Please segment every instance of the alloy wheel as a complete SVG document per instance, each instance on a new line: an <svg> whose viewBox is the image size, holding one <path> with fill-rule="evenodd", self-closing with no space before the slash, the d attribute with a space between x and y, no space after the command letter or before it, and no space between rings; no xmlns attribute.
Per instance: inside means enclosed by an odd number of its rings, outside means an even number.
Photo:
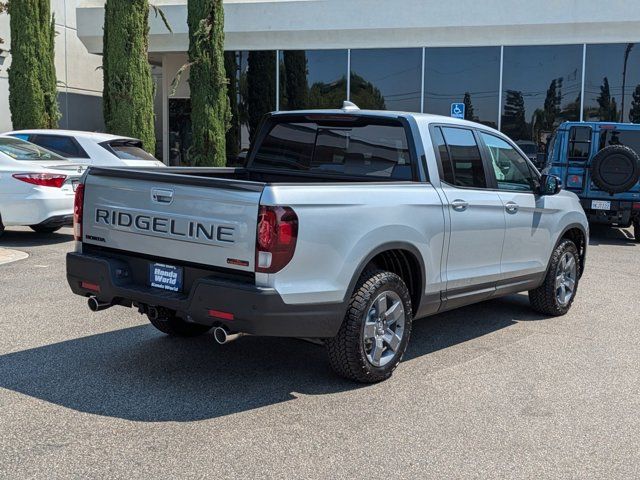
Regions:
<svg viewBox="0 0 640 480"><path fill-rule="evenodd" d="M406 316L403 303L399 295L393 291L385 291L374 300L366 316L363 334L363 344L367 359L374 367L383 367L392 361L399 349L404 337Z"/></svg>

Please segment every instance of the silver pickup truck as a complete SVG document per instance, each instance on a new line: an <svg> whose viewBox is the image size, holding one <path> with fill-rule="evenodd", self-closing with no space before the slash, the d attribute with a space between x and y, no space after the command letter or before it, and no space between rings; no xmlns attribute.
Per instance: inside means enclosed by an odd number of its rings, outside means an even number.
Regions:
<svg viewBox="0 0 640 480"><path fill-rule="evenodd" d="M588 223L576 195L560 190L558 178L540 175L522 151L501 133L480 124L432 115L365 111L348 104L343 110L287 112L268 115L251 147L245 168L89 169L77 193L75 209L76 251L67 257L67 278L73 292L89 298L89 306L95 311L118 305L138 308L160 332L178 336L202 335L215 327L214 336L220 344L244 334L324 339L332 368L340 375L361 382L377 382L389 377L400 361L409 341L413 319L512 293L528 291L533 309L552 316L565 314L573 303L584 267L588 238Z"/></svg>

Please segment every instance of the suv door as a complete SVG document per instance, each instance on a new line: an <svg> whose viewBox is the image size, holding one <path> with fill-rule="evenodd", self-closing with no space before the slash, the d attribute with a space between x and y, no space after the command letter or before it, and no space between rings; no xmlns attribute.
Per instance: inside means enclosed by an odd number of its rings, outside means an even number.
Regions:
<svg viewBox="0 0 640 480"><path fill-rule="evenodd" d="M540 196L535 193L539 187L539 177L527 160L514 146L505 139L487 132L479 132L491 164L491 176L490 181L497 190L505 210L506 226L504 246L502 254L501 269L504 278L499 287L507 287L515 283L538 280L539 274L546 272L550 248L553 242L552 233L555 221L550 203L554 201L553 197Z"/></svg>
<svg viewBox="0 0 640 480"><path fill-rule="evenodd" d="M497 192L488 188L487 166L482 157L477 136L472 129L450 126L433 126L431 132L439 163L441 186L444 196L443 201L449 213L450 221L450 235L445 274L447 282L444 308L453 308L460 305L488 298L494 293L496 282L500 279L501 271L500 265L505 231L504 206Z"/></svg>

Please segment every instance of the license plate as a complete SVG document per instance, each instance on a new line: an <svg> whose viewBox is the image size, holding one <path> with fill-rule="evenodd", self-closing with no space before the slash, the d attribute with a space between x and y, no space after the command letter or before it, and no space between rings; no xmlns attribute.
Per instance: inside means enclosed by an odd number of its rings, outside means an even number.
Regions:
<svg viewBox="0 0 640 480"><path fill-rule="evenodd" d="M176 292L182 291L183 281L183 268L157 263L153 263L149 265L149 280L150 286L160 289Z"/></svg>
<svg viewBox="0 0 640 480"><path fill-rule="evenodd" d="M611 210L611 202L609 201L597 200L592 200L592 209L597 210Z"/></svg>

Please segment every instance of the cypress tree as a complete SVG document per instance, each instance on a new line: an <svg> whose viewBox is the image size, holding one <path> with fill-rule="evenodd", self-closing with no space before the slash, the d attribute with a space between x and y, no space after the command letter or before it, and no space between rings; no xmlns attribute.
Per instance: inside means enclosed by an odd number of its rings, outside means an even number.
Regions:
<svg viewBox="0 0 640 480"><path fill-rule="evenodd" d="M229 80L227 92L228 93L231 119L231 124L226 136L226 153L228 158L237 158L240 151L240 125L238 95L238 63L235 51L229 51L224 53L226 75Z"/></svg>
<svg viewBox="0 0 640 480"><path fill-rule="evenodd" d="M23 0L11 2L9 10L10 18L12 64L9 71L9 83L10 91L9 100L13 126L14 129L42 128L57 128L60 115L57 99L57 79L54 60L55 42L55 20L52 14L49 0Z"/></svg>
<svg viewBox="0 0 640 480"><path fill-rule="evenodd" d="M105 18L103 44L103 68L104 80L103 103L105 124L109 133L139 138L148 152L155 154L154 112L154 86L148 61L148 43L149 27L148 23L149 5L147 0L107 0L105 7Z"/></svg>
<svg viewBox="0 0 640 480"><path fill-rule="evenodd" d="M222 0L188 0L189 51L191 104L192 112L191 116L193 136L190 157L194 165L203 166L226 166L226 142L225 135L229 125L231 115L227 90L227 81L224 56L224 12Z"/></svg>
<svg viewBox="0 0 640 480"><path fill-rule="evenodd" d="M264 115L276 109L275 101L276 83L276 57L274 51L250 51L248 55L247 94L248 119L250 138L252 141L256 134L260 122Z"/></svg>
<svg viewBox="0 0 640 480"><path fill-rule="evenodd" d="M308 82L307 78L308 74L306 51L284 51L283 56L284 72L286 72L285 78L286 106L286 110L301 110L307 107L309 93Z"/></svg>

